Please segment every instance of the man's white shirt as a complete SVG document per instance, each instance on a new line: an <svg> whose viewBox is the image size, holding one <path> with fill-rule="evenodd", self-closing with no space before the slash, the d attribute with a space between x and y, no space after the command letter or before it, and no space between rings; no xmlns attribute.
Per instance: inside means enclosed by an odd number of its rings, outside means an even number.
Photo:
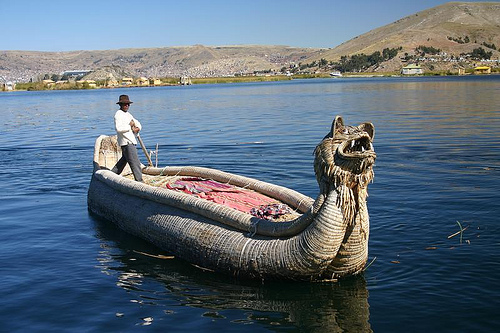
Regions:
<svg viewBox="0 0 500 333"><path fill-rule="evenodd" d="M115 114L114 118L115 124L115 128L117 133L117 137L118 145L123 146L128 144L132 144L136 145L137 141L134 133L131 128L130 123L133 119L135 126L141 130L142 126L138 120L134 118L130 112L125 112L119 109Z"/></svg>

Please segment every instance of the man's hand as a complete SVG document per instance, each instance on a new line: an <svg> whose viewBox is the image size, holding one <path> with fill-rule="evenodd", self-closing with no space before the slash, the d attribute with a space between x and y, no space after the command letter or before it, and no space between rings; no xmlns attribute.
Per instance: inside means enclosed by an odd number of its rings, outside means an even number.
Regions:
<svg viewBox="0 0 500 333"><path fill-rule="evenodd" d="M129 124L130 125L132 130L134 133L138 133L140 131L139 127L136 126L134 121L132 119Z"/></svg>

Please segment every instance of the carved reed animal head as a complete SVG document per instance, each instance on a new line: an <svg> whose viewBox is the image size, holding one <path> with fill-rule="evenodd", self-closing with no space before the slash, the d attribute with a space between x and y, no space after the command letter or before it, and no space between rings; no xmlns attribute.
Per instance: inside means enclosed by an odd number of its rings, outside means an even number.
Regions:
<svg viewBox="0 0 500 333"><path fill-rule="evenodd" d="M358 126L345 126L342 117L338 116L333 120L331 131L325 137L315 150L315 162L314 164L316 176L319 183L326 181L333 182L334 188L343 185L351 189L357 188L365 188L374 179L373 166L375 162L376 155L372 144L375 130L373 124L369 123L364 123Z"/></svg>

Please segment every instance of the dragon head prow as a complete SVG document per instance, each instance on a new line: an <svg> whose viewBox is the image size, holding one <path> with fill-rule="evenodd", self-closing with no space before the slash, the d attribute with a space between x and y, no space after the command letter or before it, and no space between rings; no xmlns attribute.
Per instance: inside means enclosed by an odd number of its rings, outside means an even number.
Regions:
<svg viewBox="0 0 500 333"><path fill-rule="evenodd" d="M321 182L328 181L335 187L342 185L352 189L356 187L361 188L365 188L373 179L374 175L373 170L373 166L375 162L376 156L372 142L373 142L375 130L372 123L363 123L358 126L345 126L341 116L336 116L332 124L331 130L318 145L315 150L315 161L314 166L317 179L321 186Z"/></svg>

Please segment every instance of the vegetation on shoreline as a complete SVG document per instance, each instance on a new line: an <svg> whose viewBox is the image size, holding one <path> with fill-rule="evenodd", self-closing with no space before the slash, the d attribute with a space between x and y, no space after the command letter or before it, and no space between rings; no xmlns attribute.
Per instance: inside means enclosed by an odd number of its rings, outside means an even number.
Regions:
<svg viewBox="0 0 500 333"><path fill-rule="evenodd" d="M224 77L202 78L191 78L191 84L217 84L240 83L263 82L286 81L294 79L330 78L329 73L323 72L319 73L295 74L293 76L285 75L247 76ZM95 87L86 82L67 82L60 84L54 84L48 85L41 82L17 83L15 90L22 91L60 90L106 89L121 88L141 87L137 85L131 85L112 87L106 87L106 81L96 81ZM353 72L344 74L344 78L381 77L389 77L402 76L399 72ZM419 76L449 76L458 75L457 73L449 71L434 71L430 70ZM180 84L178 78L161 78L162 86L172 86ZM491 72L495 74L500 74L500 68L492 68ZM467 69L465 74L474 74L474 69Z"/></svg>
<svg viewBox="0 0 500 333"><path fill-rule="evenodd" d="M288 76L284 75L277 75L275 76L240 76L230 77L208 78L192 78L191 80L192 84L208 84L229 83L238 83L255 82L259 82L280 81L291 80L292 78Z"/></svg>
<svg viewBox="0 0 500 333"><path fill-rule="evenodd" d="M26 91L57 90L72 90L91 89L116 88L141 87L137 85L124 85L113 87L108 87L106 81L96 81L94 86L86 82L70 82L72 81L58 84L47 84L43 82L36 82L20 83L16 84L15 90ZM285 75L275 75L271 76L246 76L224 77L202 78L191 78L191 84L210 84L233 83L258 82L285 81L293 78ZM161 78L161 86L170 86L179 85L179 78ZM297 75L296 78L320 77L317 75Z"/></svg>
<svg viewBox="0 0 500 333"><path fill-rule="evenodd" d="M16 83L16 90L38 91L39 90L77 90L92 89L96 89L87 82L65 82L60 84L54 85L48 85L43 82L29 82L25 83ZM96 83L96 87L100 86L104 86L104 82Z"/></svg>
<svg viewBox="0 0 500 333"><path fill-rule="evenodd" d="M334 68L342 72L359 72L367 69L371 67L376 66L397 56L398 52L403 49L402 47L389 49L389 48L383 49L382 54L379 50L369 55L363 53L359 54L355 54L350 57L344 56L341 57L340 62L334 64Z"/></svg>

